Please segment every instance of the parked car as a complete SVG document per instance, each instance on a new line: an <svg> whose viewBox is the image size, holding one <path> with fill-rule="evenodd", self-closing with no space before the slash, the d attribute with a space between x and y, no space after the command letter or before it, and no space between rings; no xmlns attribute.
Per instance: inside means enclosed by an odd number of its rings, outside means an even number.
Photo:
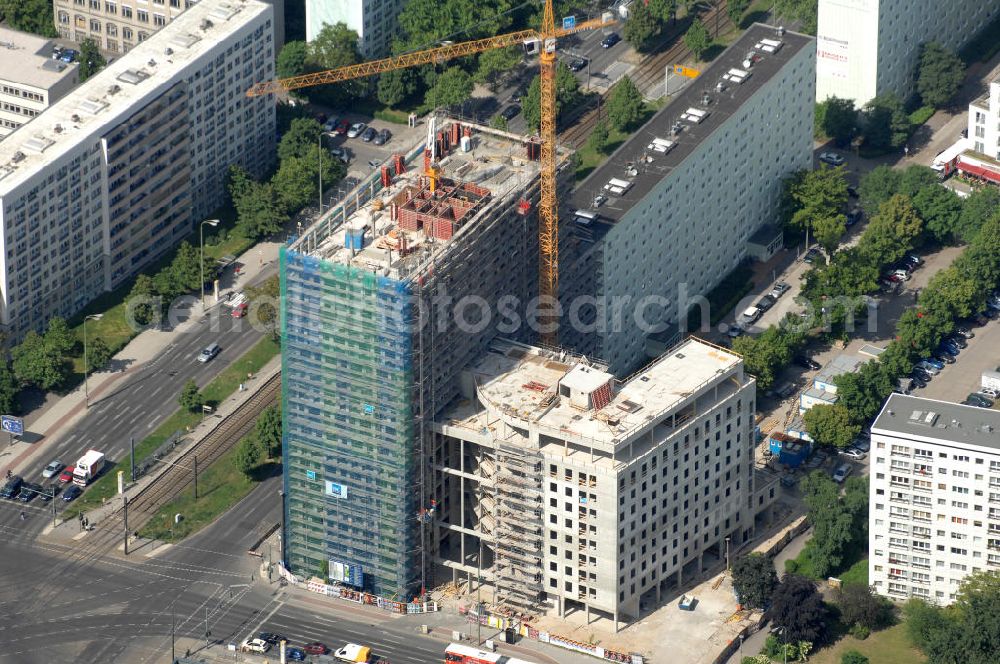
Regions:
<svg viewBox="0 0 1000 664"><path fill-rule="evenodd" d="M71 63L75 61L79 54L77 50L71 49L64 49L61 53L58 59L62 61L67 63Z"/></svg>
<svg viewBox="0 0 1000 664"><path fill-rule="evenodd" d="M824 152L819 155L820 161L833 166L842 166L845 162L845 158L838 154L833 152Z"/></svg>
<svg viewBox="0 0 1000 664"><path fill-rule="evenodd" d="M860 450L853 447L848 447L848 448L840 450L839 454L858 461L862 460L866 457L866 453Z"/></svg>
<svg viewBox="0 0 1000 664"><path fill-rule="evenodd" d="M32 501L36 497L37 493L35 489L36 485L26 482L21 485L18 496L18 500L23 503L27 503Z"/></svg>
<svg viewBox="0 0 1000 664"><path fill-rule="evenodd" d="M960 352L960 349L957 345L946 340L943 340L938 347L939 350L943 350L948 353L952 355L957 357Z"/></svg>
<svg viewBox="0 0 1000 664"><path fill-rule="evenodd" d="M920 375L915 372L909 376L911 383L911 388L923 388L927 386L928 382L924 379L924 375Z"/></svg>
<svg viewBox="0 0 1000 664"><path fill-rule="evenodd" d="M920 257L914 254L907 254L901 259L914 266L914 269L923 265L925 261Z"/></svg>
<svg viewBox="0 0 1000 664"><path fill-rule="evenodd" d="M261 632L257 635L257 639L265 642L271 645L275 645L279 644L283 640L287 640L282 636L274 633L268 632Z"/></svg>
<svg viewBox="0 0 1000 664"><path fill-rule="evenodd" d="M335 116L328 119L323 125L323 132L334 132L339 124L341 120Z"/></svg>
<svg viewBox="0 0 1000 664"><path fill-rule="evenodd" d="M1000 311L992 307L988 307L983 311L979 314L989 320L994 320L1000 317Z"/></svg>
<svg viewBox="0 0 1000 664"><path fill-rule="evenodd" d="M914 366L911 372L911 376L914 380L923 382L925 387L932 379L932 374L925 369L919 366Z"/></svg>
<svg viewBox="0 0 1000 664"><path fill-rule="evenodd" d="M726 333L731 339L737 338L745 334L745 330L740 326L735 324L729 326Z"/></svg>
<svg viewBox="0 0 1000 664"><path fill-rule="evenodd" d="M344 136L349 132L351 124L346 119L340 121L335 130L338 135Z"/></svg>
<svg viewBox="0 0 1000 664"><path fill-rule="evenodd" d="M852 466L846 463L844 463L837 467L832 476L833 480L838 483L843 483L852 471Z"/></svg>
<svg viewBox="0 0 1000 664"><path fill-rule="evenodd" d="M390 129L381 129L376 136L373 141L375 145L383 145L387 143L391 139L392 135Z"/></svg>
<svg viewBox="0 0 1000 664"><path fill-rule="evenodd" d="M512 104L503 109L500 114L505 120L509 121L518 115L521 111L521 107L516 104Z"/></svg>
<svg viewBox="0 0 1000 664"><path fill-rule="evenodd" d="M60 474L66 467L62 461L57 459L49 463L42 472L42 477L48 479Z"/></svg>
<svg viewBox="0 0 1000 664"><path fill-rule="evenodd" d="M347 138L356 138L362 134L367 128L366 123L360 122L351 125L347 132Z"/></svg>
<svg viewBox="0 0 1000 664"><path fill-rule="evenodd" d="M852 198L859 198L859 194L856 188L852 186L848 186L847 189L848 196Z"/></svg>
<svg viewBox="0 0 1000 664"><path fill-rule="evenodd" d="M969 328L961 325L956 327L954 331L956 335L960 336L966 339L971 339L976 335Z"/></svg>
<svg viewBox="0 0 1000 664"><path fill-rule="evenodd" d="M967 348L968 344L965 337L960 334L951 334L946 337L945 341L961 349Z"/></svg>
<svg viewBox="0 0 1000 664"><path fill-rule="evenodd" d="M83 491L81 487L75 484L72 484L67 487L65 491L62 495L62 500L66 502L70 502L81 495Z"/></svg>
<svg viewBox="0 0 1000 664"><path fill-rule="evenodd" d="M25 502L36 496L47 502L47 501L51 499L52 492L46 489L42 485L35 483L27 483L27 482L22 485L21 492L21 500ZM30 493L31 497L25 500L25 495Z"/></svg>
<svg viewBox="0 0 1000 664"><path fill-rule="evenodd" d="M992 408L994 404L994 401L983 395L975 393L970 393L966 400L979 407L986 408Z"/></svg>
<svg viewBox="0 0 1000 664"><path fill-rule="evenodd" d="M756 306L751 306L744 310L739 317L739 322L745 324L751 324L757 321L763 313L761 309Z"/></svg>
<svg viewBox="0 0 1000 664"><path fill-rule="evenodd" d="M759 301L755 305L760 311L765 312L772 308L776 301L774 297L768 294L761 297Z"/></svg>
<svg viewBox="0 0 1000 664"><path fill-rule="evenodd" d="M939 350L934 353L933 358L938 360L946 364L953 364L957 362L956 357L952 355L945 351Z"/></svg>
<svg viewBox="0 0 1000 664"><path fill-rule="evenodd" d="M58 481L61 483L68 483L73 481L75 466L68 466L59 474Z"/></svg>
<svg viewBox="0 0 1000 664"><path fill-rule="evenodd" d="M272 645L261 639L257 638L255 639L249 639L242 643L241 650L245 652L251 652L261 654L266 653Z"/></svg>
<svg viewBox="0 0 1000 664"><path fill-rule="evenodd" d="M613 32L607 35L601 42L601 46L606 49L612 47L621 41L621 37L616 33Z"/></svg>
<svg viewBox="0 0 1000 664"><path fill-rule="evenodd" d="M303 649L292 646L290 647L286 647L286 658L288 661L299 662L305 662L308 654Z"/></svg>
<svg viewBox="0 0 1000 664"><path fill-rule="evenodd" d="M863 436L859 435L853 442L850 447L852 447L866 453L870 450L870 438Z"/></svg>
<svg viewBox="0 0 1000 664"><path fill-rule="evenodd" d="M368 127L362 132L361 137L362 141L367 142L371 142L375 139L379 132L373 127Z"/></svg>
<svg viewBox="0 0 1000 664"><path fill-rule="evenodd" d="M322 655L326 654L329 650L325 644L317 641L304 645L302 648L306 653L316 655Z"/></svg>
<svg viewBox="0 0 1000 664"><path fill-rule="evenodd" d="M347 151L345 148L335 147L330 150L331 155L345 164L349 164L349 156Z"/></svg>
<svg viewBox="0 0 1000 664"><path fill-rule="evenodd" d="M783 282L776 282L773 287L770 294L776 299L778 298L790 289L789 285Z"/></svg>
<svg viewBox="0 0 1000 664"><path fill-rule="evenodd" d="M925 358L919 363L920 365L927 364L940 371L944 368L944 364L942 362L938 361L933 358Z"/></svg>
<svg viewBox="0 0 1000 664"><path fill-rule="evenodd" d="M983 396L994 400L1000 397L1000 391L992 388L981 388L977 393Z"/></svg>
<svg viewBox="0 0 1000 664"><path fill-rule="evenodd" d="M891 274L898 277L903 281L907 281L911 278L910 272L904 269L895 269Z"/></svg>
<svg viewBox="0 0 1000 664"><path fill-rule="evenodd" d="M820 256L820 250L814 247L808 250L804 256L803 261L808 264L812 264L816 258Z"/></svg>
<svg viewBox="0 0 1000 664"><path fill-rule="evenodd" d="M793 362L797 365L806 369L813 370L817 370L821 368L820 364L814 360L804 355L797 355L793 358Z"/></svg>
<svg viewBox="0 0 1000 664"><path fill-rule="evenodd" d="M573 72L578 72L582 70L587 67L588 61L582 58L576 58L569 63L568 68Z"/></svg>
<svg viewBox="0 0 1000 664"><path fill-rule="evenodd" d="M847 213L846 218L846 226L850 227L854 225L860 221L863 217L863 212L859 209L855 209Z"/></svg>

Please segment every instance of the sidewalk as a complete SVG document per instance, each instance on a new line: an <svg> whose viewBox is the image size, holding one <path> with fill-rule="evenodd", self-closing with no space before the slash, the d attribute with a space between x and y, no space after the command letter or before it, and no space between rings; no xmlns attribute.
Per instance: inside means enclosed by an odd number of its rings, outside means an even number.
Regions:
<svg viewBox="0 0 1000 664"><path fill-rule="evenodd" d="M129 368L116 371L99 371L88 376L89 401L93 403L110 394L130 376L152 366L160 353L179 339L225 301L227 293L239 290L262 273L270 270L277 259L280 242L266 242L253 247L237 259L244 265L242 273L226 288L221 287L217 299L205 294L210 304L204 313L199 311L200 305L195 304L190 311L191 317L170 330L148 330L138 335L113 357L111 365ZM82 419L87 410L85 387L81 386L60 399L50 402L25 417L25 435L31 442L17 440L0 452L1 472L23 473L25 469L39 464L41 455Z"/></svg>

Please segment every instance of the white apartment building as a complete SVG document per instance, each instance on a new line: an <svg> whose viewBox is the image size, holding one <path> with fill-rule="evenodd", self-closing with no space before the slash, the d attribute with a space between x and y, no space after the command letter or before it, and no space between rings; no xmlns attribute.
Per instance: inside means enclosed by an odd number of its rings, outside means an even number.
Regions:
<svg viewBox="0 0 1000 664"><path fill-rule="evenodd" d="M812 166L815 54L812 38L756 23L578 187L560 213L563 225L560 262L564 319L560 329L563 344L590 357L602 357L616 375L625 376L657 354L646 348L647 338L679 322L689 308L748 256L748 242L761 227L779 218L782 177Z"/></svg>
<svg viewBox="0 0 1000 664"><path fill-rule="evenodd" d="M1000 160L1000 79L990 81L988 92L969 104L967 145L973 150L994 160Z"/></svg>
<svg viewBox="0 0 1000 664"><path fill-rule="evenodd" d="M77 63L64 63L51 57L54 45L52 41L38 36L0 27L0 140L35 117L71 90L78 82Z"/></svg>
<svg viewBox="0 0 1000 664"><path fill-rule="evenodd" d="M935 41L952 50L957 50L997 17L1000 3L987 0L819 0L817 22L816 101L821 102L831 96L853 100L859 108L877 95L893 92L905 100L914 90L921 43Z"/></svg>
<svg viewBox="0 0 1000 664"><path fill-rule="evenodd" d="M306 0L306 36L308 41L313 41L326 24L333 25L341 21L359 35L358 50L364 58L377 58L388 54L393 40L396 34L396 19L406 0Z"/></svg>
<svg viewBox="0 0 1000 664"><path fill-rule="evenodd" d="M577 609L619 621L638 616L641 601L659 601L661 590L684 585L684 575L700 572L706 551L723 560L728 544L734 550L752 536L756 514L767 510L776 498L776 477L753 470L755 382L737 355L691 337L622 384L601 365L561 352L498 340L463 377L463 400L437 419L431 463L438 473L432 545L439 583L449 571L455 582L482 578L496 602L531 612L547 608L560 614Z"/></svg>
<svg viewBox="0 0 1000 664"><path fill-rule="evenodd" d="M972 572L1000 569L1000 412L893 393L872 426L871 474L869 516L869 578L878 593L899 601L916 596L945 606L955 600L962 580Z"/></svg>
<svg viewBox="0 0 1000 664"><path fill-rule="evenodd" d="M124 55L35 118L30 125L0 143L0 321L9 340L16 342L30 329L40 328L52 315L71 316L100 293L112 289L172 248L192 231L196 221L204 218L224 202L226 168L236 163L262 176L275 157L275 107L272 98L246 98L245 91L254 83L274 76L272 6L256 0L235 1L204 0L141 46Z"/></svg>

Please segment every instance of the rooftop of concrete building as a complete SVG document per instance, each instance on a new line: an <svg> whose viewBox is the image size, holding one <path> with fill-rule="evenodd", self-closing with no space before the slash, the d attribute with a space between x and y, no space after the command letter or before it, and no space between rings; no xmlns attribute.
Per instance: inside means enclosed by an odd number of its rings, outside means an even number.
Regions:
<svg viewBox="0 0 1000 664"><path fill-rule="evenodd" d="M758 90L774 77L795 54L814 42L811 37L755 23L703 72L620 147L576 189L569 204L574 209L595 211L603 222L617 222L649 193L657 183L678 167ZM599 207L594 207L594 198L600 194L608 199Z"/></svg>
<svg viewBox="0 0 1000 664"><path fill-rule="evenodd" d="M825 365L820 370L814 378L814 384L819 383L834 384L837 376L850 373L856 373L864 363L871 359L852 354L842 353L831 360Z"/></svg>
<svg viewBox="0 0 1000 664"><path fill-rule="evenodd" d="M871 428L872 434L883 434L910 438L935 439L939 441L979 446L993 450L1000 450L1000 412L989 409L894 393L889 398Z"/></svg>
<svg viewBox="0 0 1000 664"><path fill-rule="evenodd" d="M51 40L34 35L17 31L4 27L0 27L0 80L47 90L78 66L76 63L67 63L52 57L55 44Z"/></svg>
<svg viewBox="0 0 1000 664"><path fill-rule="evenodd" d="M405 163L405 155L389 159L382 167L387 169L388 187L383 183L381 169L358 187L291 244L289 248L327 261L371 270L396 279L404 279L417 273L422 265L447 248L453 240L472 228L483 213L499 206L519 206L521 191L539 177L539 162L528 158L526 143L520 137L479 125L444 120L435 131L459 137L436 164L435 186L432 192L431 179L424 174L421 156L425 142L421 140L408 150L409 162ZM468 138L468 152L462 146L464 136ZM404 159L403 169L399 168L399 159ZM534 214L534 208L520 208Z"/></svg>
<svg viewBox="0 0 1000 664"><path fill-rule="evenodd" d="M586 359L506 341L498 341L471 370L480 399L495 409L524 422L526 427L540 427L570 437L575 437L617 445L629 442L632 433L655 421L739 365L742 359L731 352L694 338L688 338L626 381L620 382L602 366L590 363Z"/></svg>
<svg viewBox="0 0 1000 664"><path fill-rule="evenodd" d="M13 133L0 143L0 197L22 183L54 159L67 152L84 138L99 136L134 112L136 103L149 95L163 93L162 85L169 82L192 60L205 53L226 36L270 8L261 0L201 0L145 41L123 55Z"/></svg>

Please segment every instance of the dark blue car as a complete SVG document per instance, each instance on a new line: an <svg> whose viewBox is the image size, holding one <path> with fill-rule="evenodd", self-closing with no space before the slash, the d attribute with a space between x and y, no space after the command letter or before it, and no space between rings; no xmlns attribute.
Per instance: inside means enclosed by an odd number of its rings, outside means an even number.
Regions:
<svg viewBox="0 0 1000 664"><path fill-rule="evenodd" d="M286 647L286 659L290 661L306 661L306 655L305 651L299 648L295 647Z"/></svg>

